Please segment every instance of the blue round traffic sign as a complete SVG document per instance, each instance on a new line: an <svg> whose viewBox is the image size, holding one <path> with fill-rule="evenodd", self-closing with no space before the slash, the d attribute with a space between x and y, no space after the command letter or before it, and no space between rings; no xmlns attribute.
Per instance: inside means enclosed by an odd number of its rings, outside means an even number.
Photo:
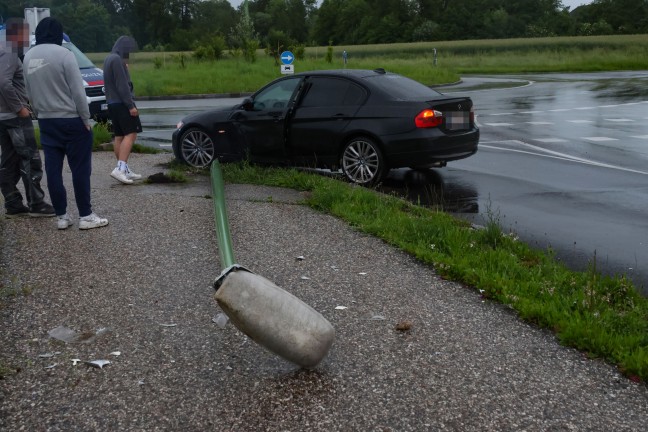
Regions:
<svg viewBox="0 0 648 432"><path fill-rule="evenodd" d="M281 60L284 65L289 65L293 63L294 59L295 58L293 53L289 51L285 51L281 53L280 58Z"/></svg>

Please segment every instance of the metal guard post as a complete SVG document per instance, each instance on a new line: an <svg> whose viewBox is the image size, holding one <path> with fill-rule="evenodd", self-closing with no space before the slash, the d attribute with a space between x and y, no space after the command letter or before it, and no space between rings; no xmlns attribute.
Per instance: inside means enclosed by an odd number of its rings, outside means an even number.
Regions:
<svg viewBox="0 0 648 432"><path fill-rule="evenodd" d="M213 201L216 227L221 265L223 269L230 267L235 264L235 260L233 252L232 243L229 227L227 212L225 201L224 185L221 168L218 160L214 160L210 167Z"/></svg>

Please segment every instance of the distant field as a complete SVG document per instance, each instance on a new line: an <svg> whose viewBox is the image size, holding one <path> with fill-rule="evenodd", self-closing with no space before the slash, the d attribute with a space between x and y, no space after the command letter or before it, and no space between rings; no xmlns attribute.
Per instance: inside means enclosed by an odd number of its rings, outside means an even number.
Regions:
<svg viewBox="0 0 648 432"><path fill-rule="evenodd" d="M547 72L586 72L624 70L648 70L648 35L630 35L623 36L566 37L548 38L483 40L408 43L333 47L333 63L325 62L327 47L307 47L304 59L295 61L295 72L314 70L343 68L342 51L348 51L348 68L363 69L382 68L405 75L428 85L435 85L457 81L461 74ZM139 52L131 55L131 73L137 96L247 92L255 90L272 79L281 76L278 66L260 49L255 63L248 63L227 53L221 61L197 62L190 52ZM95 53L87 55L100 66L107 53ZM433 51L437 49L437 64L435 67Z"/></svg>

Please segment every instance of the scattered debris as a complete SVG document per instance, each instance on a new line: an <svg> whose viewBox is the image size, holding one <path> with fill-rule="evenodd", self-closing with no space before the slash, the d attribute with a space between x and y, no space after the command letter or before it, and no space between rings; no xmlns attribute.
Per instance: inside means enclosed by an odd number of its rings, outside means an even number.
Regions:
<svg viewBox="0 0 648 432"><path fill-rule="evenodd" d="M310 278L306 276L301 276L301 279L304 280L310 280Z"/></svg>
<svg viewBox="0 0 648 432"><path fill-rule="evenodd" d="M413 324L411 321L407 320L403 320L396 325L396 330L401 331L409 331L411 328Z"/></svg>
<svg viewBox="0 0 648 432"><path fill-rule="evenodd" d="M121 354L121 352L119 351L114 351L109 354L115 356L120 356Z"/></svg>
<svg viewBox="0 0 648 432"><path fill-rule="evenodd" d="M73 366L77 366L78 363L81 362L81 359L72 359Z"/></svg>
<svg viewBox="0 0 648 432"><path fill-rule="evenodd" d="M339 310L344 310L348 308L345 306L336 306L336 308L334 309Z"/></svg>
<svg viewBox="0 0 648 432"><path fill-rule="evenodd" d="M359 275L367 275L367 272L360 272Z"/></svg>
<svg viewBox="0 0 648 432"><path fill-rule="evenodd" d="M55 368L58 364L59 363L56 363L45 367L44 369L51 369Z"/></svg>
<svg viewBox="0 0 648 432"><path fill-rule="evenodd" d="M173 183L178 182L169 176L164 173L160 172L149 176L148 177L147 179L149 183Z"/></svg>
<svg viewBox="0 0 648 432"><path fill-rule="evenodd" d="M85 361L84 363L90 366L101 369L105 366L112 363L108 360L95 360L91 361Z"/></svg>
<svg viewBox="0 0 648 432"><path fill-rule="evenodd" d="M375 315L371 317L371 320L385 320L386 318L384 316L380 315Z"/></svg>
<svg viewBox="0 0 648 432"><path fill-rule="evenodd" d="M220 328L224 328L226 325L229 319L227 315L223 313L221 313L212 318L212 322L216 323Z"/></svg>
<svg viewBox="0 0 648 432"><path fill-rule="evenodd" d="M48 335L53 338L62 341L66 343L75 342L78 338L78 334L73 330L63 326L60 326L48 331Z"/></svg>
<svg viewBox="0 0 648 432"><path fill-rule="evenodd" d="M177 325L178 324L172 323L167 324L163 323L160 323L161 326L166 327L176 327Z"/></svg>
<svg viewBox="0 0 648 432"><path fill-rule="evenodd" d="M37 357L42 358L50 358L55 356L61 354L61 352L51 352L53 353L49 353L41 354Z"/></svg>
<svg viewBox="0 0 648 432"><path fill-rule="evenodd" d="M302 261L306 258L303 256L298 256L295 258L299 261Z"/></svg>

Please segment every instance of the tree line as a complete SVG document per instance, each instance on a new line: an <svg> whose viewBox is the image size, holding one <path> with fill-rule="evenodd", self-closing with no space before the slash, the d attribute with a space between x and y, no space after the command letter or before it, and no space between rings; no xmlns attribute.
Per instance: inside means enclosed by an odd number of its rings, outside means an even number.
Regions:
<svg viewBox="0 0 648 432"><path fill-rule="evenodd" d="M35 1L5 0L0 7L0 19L23 16L24 7L49 7L52 15L62 22L66 32L80 49L90 52L109 51L117 37L124 34L132 35L143 50L194 50L200 47L211 47L211 54L216 55L224 49L238 49L243 52L262 47L270 51L294 46L360 44L453 40L648 33L648 0L595 0L590 4L570 10L558 0L323 0L320 5L316 0L246 0L236 9L226 0L41 0Z"/></svg>

